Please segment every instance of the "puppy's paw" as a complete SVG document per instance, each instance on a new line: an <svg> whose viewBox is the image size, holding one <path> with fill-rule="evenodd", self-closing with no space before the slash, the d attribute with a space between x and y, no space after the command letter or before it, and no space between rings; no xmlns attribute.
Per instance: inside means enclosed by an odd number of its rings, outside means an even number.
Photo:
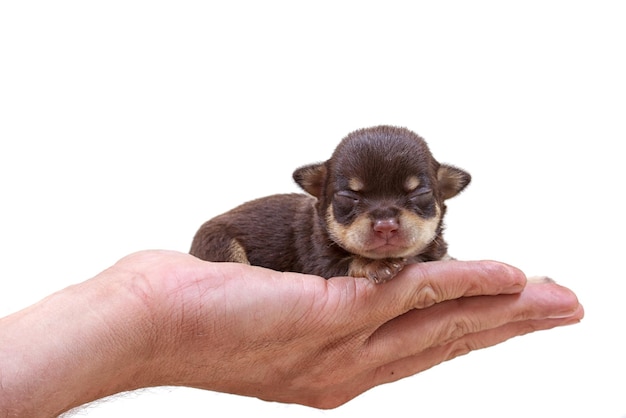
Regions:
<svg viewBox="0 0 626 418"><path fill-rule="evenodd" d="M350 263L349 275L353 277L365 277L374 282L375 283L383 283L391 279L400 272L406 263L406 259L402 258L395 258L375 260L360 258L356 258Z"/></svg>

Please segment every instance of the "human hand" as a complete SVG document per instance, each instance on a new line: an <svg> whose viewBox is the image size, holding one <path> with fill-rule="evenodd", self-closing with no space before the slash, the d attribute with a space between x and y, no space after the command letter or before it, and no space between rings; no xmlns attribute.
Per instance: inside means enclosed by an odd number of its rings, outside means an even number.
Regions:
<svg viewBox="0 0 626 418"><path fill-rule="evenodd" d="M528 284L521 271L497 262L432 262L407 266L394 280L378 286L365 279L342 277L326 280L313 276L280 272L239 264L205 262L185 254L163 251L147 251L128 256L92 279L64 290L27 309L0 320L0 362L2 377L0 411L16 411L13 416L48 416L111 394L148 386L183 385L323 408L337 407L376 385L401 379L468 352L497 344L515 336L578 322L584 313L572 291L552 283ZM38 386L30 384L36 378Z"/></svg>
<svg viewBox="0 0 626 418"><path fill-rule="evenodd" d="M212 264L173 253L141 253L121 261L119 265L147 272L160 297L161 331L166 323L169 350L162 350L159 384L190 386L324 408L336 407L374 386L406 377L473 350L494 345L517 335L577 322L583 317L582 308L571 291L552 283L525 285L525 276L518 270L500 263L447 261L410 265L391 282L379 286L358 278L342 277L328 280L292 273L284 273L238 264ZM157 289L154 283L167 284L167 290Z"/></svg>

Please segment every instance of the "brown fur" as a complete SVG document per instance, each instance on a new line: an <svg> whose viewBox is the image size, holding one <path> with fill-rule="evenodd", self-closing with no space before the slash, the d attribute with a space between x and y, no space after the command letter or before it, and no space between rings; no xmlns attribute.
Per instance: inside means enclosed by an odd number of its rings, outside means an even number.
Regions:
<svg viewBox="0 0 626 418"><path fill-rule="evenodd" d="M469 184L472 177L462 169L436 162L422 137L406 129L389 126L379 126L356 131L343 138L328 161L301 167L293 173L294 180L309 194L281 194L253 200L208 221L200 227L193 240L190 253L204 260L242 262L282 271L292 271L318 275L326 278L344 275L369 278L375 282L383 282L392 278L408 263L447 259L447 245L443 238L443 218L446 211L445 200L456 195Z"/></svg>

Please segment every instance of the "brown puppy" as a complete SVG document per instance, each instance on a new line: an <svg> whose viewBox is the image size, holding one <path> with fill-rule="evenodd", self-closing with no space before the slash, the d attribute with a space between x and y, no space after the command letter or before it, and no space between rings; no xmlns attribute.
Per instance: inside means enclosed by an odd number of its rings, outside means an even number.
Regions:
<svg viewBox="0 0 626 418"><path fill-rule="evenodd" d="M389 126L379 126L353 132L343 139L328 161L299 168L293 174L294 179L310 196L302 194L281 194L254 200L210 220L200 227L193 240L190 253L204 260L240 262L278 270L315 274L326 278L345 275L368 278L377 283L391 279L408 263L447 259L447 245L442 236L444 215L446 211L445 200L459 194L469 183L472 177L466 172L453 166L437 163L423 139L407 129Z"/></svg>

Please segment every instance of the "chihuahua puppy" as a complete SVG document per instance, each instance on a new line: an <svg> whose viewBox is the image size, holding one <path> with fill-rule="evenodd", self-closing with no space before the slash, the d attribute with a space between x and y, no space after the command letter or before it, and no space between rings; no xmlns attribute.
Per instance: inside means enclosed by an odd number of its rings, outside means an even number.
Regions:
<svg viewBox="0 0 626 418"><path fill-rule="evenodd" d="M461 192L471 182L470 174L456 167L436 162L423 138L408 129L390 126L378 126L352 132L341 141L328 161L300 167L292 174L295 181L307 194L279 194L251 201L204 223L195 234L189 253L204 260L238 262L284 271L300 272L325 277L342 276L365 277L378 284L390 280L408 263L450 259L443 236L443 219L446 212L445 201Z"/></svg>

